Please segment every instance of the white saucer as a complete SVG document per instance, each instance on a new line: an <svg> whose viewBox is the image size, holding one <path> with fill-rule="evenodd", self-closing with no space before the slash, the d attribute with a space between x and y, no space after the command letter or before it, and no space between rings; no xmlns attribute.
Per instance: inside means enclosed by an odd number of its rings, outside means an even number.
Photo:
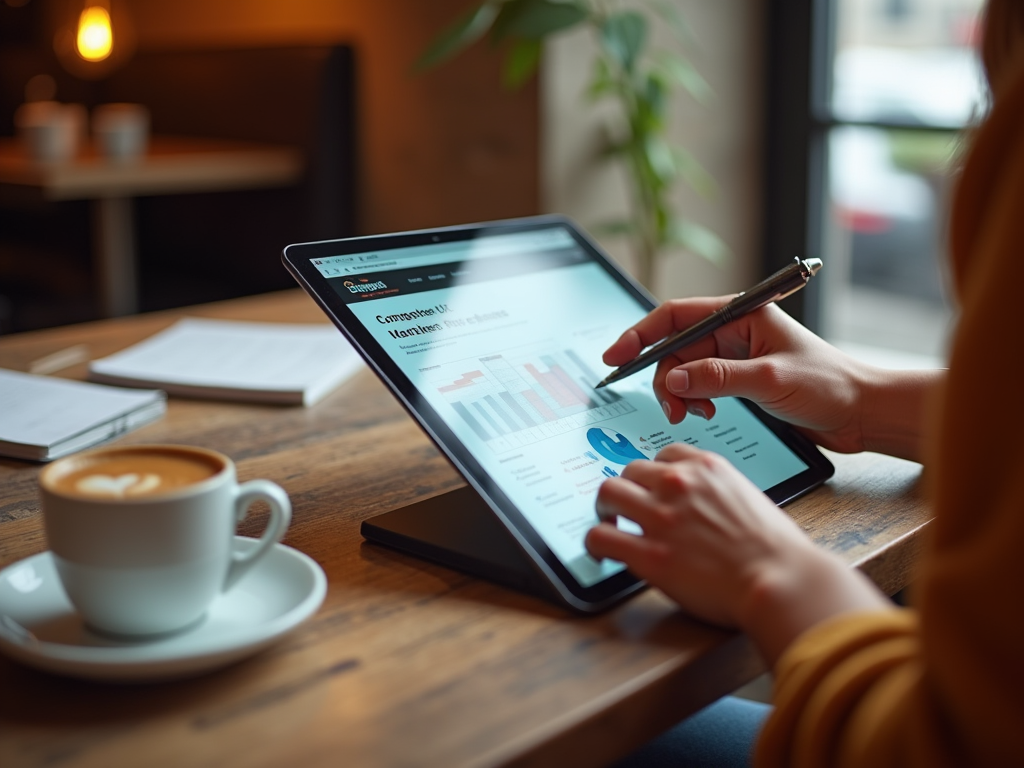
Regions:
<svg viewBox="0 0 1024 768"><path fill-rule="evenodd" d="M146 641L121 641L96 634L86 627L67 599L49 551L30 557L0 571L0 651L24 664L55 673L90 679L125 682L148 682L189 676L227 664L264 649L314 613L322 603L326 592L326 577L318 564L306 555L279 543L231 590L215 599L201 624L183 632ZM241 549L255 545L255 540L236 536L236 545Z"/></svg>

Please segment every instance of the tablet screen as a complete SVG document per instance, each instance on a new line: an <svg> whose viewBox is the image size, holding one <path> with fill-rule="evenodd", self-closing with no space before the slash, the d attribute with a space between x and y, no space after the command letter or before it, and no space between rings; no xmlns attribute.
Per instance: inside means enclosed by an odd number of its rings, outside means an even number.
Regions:
<svg viewBox="0 0 1024 768"><path fill-rule="evenodd" d="M374 243L371 249L332 254L322 248L308 261L368 335L404 375L422 403L453 433L495 486L508 498L563 566L584 589L623 571L620 562L597 562L584 551L584 534L596 523L595 500L599 486L633 460L651 460L661 448L678 441L722 454L762 490L777 488L808 470L809 464L741 401L727 397L716 401L717 414L710 422L690 416L677 426L670 425L652 391L653 367L598 391L593 386L612 370L601 362L602 352L627 328L647 314L651 304L570 227L556 223L524 230L480 230L468 239L413 244Z"/></svg>

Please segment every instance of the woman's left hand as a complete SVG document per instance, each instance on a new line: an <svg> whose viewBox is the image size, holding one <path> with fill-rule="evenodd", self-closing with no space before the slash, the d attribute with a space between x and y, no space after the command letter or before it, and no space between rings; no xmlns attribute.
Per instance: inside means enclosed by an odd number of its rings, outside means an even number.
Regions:
<svg viewBox="0 0 1024 768"><path fill-rule="evenodd" d="M886 609L892 606L875 587L839 559L814 545L788 516L723 457L683 444L672 444L661 451L653 461L635 461L626 466L621 476L604 481L597 496L597 512L603 522L588 531L586 549L597 559L608 558L624 562L632 573L659 588L696 617L722 626L739 627L750 633L770 663L796 636L819 621L844 611ZM617 515L633 521L642 528L642 536L616 528Z"/></svg>
<svg viewBox="0 0 1024 768"><path fill-rule="evenodd" d="M598 515L604 522L590 531L585 542L593 557L623 561L635 575L658 587L690 612L719 625L740 626L743 608L761 571L782 567L811 546L794 522L722 457L681 443L662 449L654 461L636 461L627 466L620 477L607 480L600 489L597 502ZM615 528L614 516L629 518L643 529L642 537Z"/></svg>

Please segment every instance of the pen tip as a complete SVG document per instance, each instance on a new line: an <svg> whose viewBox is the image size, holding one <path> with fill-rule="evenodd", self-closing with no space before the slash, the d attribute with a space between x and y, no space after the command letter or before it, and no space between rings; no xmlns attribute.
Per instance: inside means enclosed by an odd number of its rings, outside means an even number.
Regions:
<svg viewBox="0 0 1024 768"><path fill-rule="evenodd" d="M817 258L808 258L803 261L811 275L816 275L823 265L822 259Z"/></svg>
<svg viewBox="0 0 1024 768"><path fill-rule="evenodd" d="M607 379L604 379L598 383L594 388L595 390L598 389L605 387L607 383Z"/></svg>

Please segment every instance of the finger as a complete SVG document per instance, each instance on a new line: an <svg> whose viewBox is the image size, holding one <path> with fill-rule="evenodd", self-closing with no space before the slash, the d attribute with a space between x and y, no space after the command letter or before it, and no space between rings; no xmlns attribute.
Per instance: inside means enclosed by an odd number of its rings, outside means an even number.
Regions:
<svg viewBox="0 0 1024 768"><path fill-rule="evenodd" d="M717 408L711 400L690 400L668 395L662 401L662 409L671 425L676 425L682 422L688 413L705 420L711 420L717 414Z"/></svg>
<svg viewBox="0 0 1024 768"><path fill-rule="evenodd" d="M653 386L656 396L663 405L667 403L671 406L687 396L686 387L688 374L684 365L694 360L717 357L717 344L714 338L709 337L669 355L658 362L653 381ZM680 404L679 408L671 408L680 421L685 415L686 410L684 405Z"/></svg>
<svg viewBox="0 0 1024 768"><path fill-rule="evenodd" d="M652 461L636 461L626 466L619 479L628 481L643 491L647 505L653 508L656 504L653 495L658 493L665 485L666 477L672 474L676 470L669 464L694 460L700 456L702 452L696 448L685 443L674 443L659 451ZM613 497L618 502L619 496ZM665 457L671 454L671 458Z"/></svg>
<svg viewBox="0 0 1024 768"><path fill-rule="evenodd" d="M653 381L653 387L655 394L670 424L679 424L685 417L687 412L685 400L672 392L666 385L666 377L680 362L673 355L659 362Z"/></svg>
<svg viewBox="0 0 1024 768"><path fill-rule="evenodd" d="M584 541L587 550L596 560L609 559L624 563L629 568L648 559L661 545L646 538L625 532L606 522L598 525L589 530Z"/></svg>
<svg viewBox="0 0 1024 768"><path fill-rule="evenodd" d="M687 413L685 401L679 398L673 396L669 396L661 401L662 409L665 414L668 421L671 425L676 425L682 422Z"/></svg>
<svg viewBox="0 0 1024 768"><path fill-rule="evenodd" d="M665 471L659 465L665 463L673 463L694 460L703 455L704 451L694 446L685 443L677 442L669 445L662 449L655 455L653 463L655 467L659 467L658 471Z"/></svg>
<svg viewBox="0 0 1024 768"><path fill-rule="evenodd" d="M687 412L705 420L709 421L714 418L717 412L717 408L713 401L706 399L700 399L696 400L690 399L686 399L686 408Z"/></svg>
<svg viewBox="0 0 1024 768"><path fill-rule="evenodd" d="M690 345L675 350L674 357L682 364L707 358L720 358L728 360L747 360L764 354L765 345L773 349L775 345L769 342L782 342L788 334L787 324L795 322L775 305L771 304L728 323L715 331L712 335ZM755 346L762 350L759 354L752 351Z"/></svg>
<svg viewBox="0 0 1024 768"><path fill-rule="evenodd" d="M664 303L652 311L643 319L623 333L606 351L603 360L608 365L620 366L635 358L642 350L675 332L686 328L703 319L712 312L730 301L733 296L673 300Z"/></svg>
<svg viewBox="0 0 1024 768"><path fill-rule="evenodd" d="M659 533L664 531L668 522L663 509L657 505L646 485L621 476L604 481L599 489L595 507L598 517L602 521L613 522L617 516L633 521L647 533ZM654 466L650 461L637 461L626 467L624 474L628 472L635 476L638 470L629 470L634 465L643 465ZM648 473L644 473L643 478L654 486L660 485L659 481Z"/></svg>
<svg viewBox="0 0 1024 768"><path fill-rule="evenodd" d="M651 345L674 332L688 328L706 317L732 300L734 295L725 296L676 299L665 302L634 326L642 342L646 345Z"/></svg>
<svg viewBox="0 0 1024 768"><path fill-rule="evenodd" d="M776 358L763 357L750 360L728 360L717 358L710 358L689 362L674 368L665 375L664 388L665 394L690 401L708 401L713 398L728 396L739 396L760 402L778 399L781 387L789 377L783 364Z"/></svg>
<svg viewBox="0 0 1024 768"><path fill-rule="evenodd" d="M659 538L669 532L677 523L682 512L689 506L688 493L699 484L699 479L706 452L684 443L675 443L659 451L654 461L634 462L625 469L622 476L645 490L643 506L630 509L629 518L641 525L646 534Z"/></svg>
<svg viewBox="0 0 1024 768"><path fill-rule="evenodd" d="M634 328L629 328L603 353L602 360L606 365L619 366L636 358L644 347L637 332Z"/></svg>

